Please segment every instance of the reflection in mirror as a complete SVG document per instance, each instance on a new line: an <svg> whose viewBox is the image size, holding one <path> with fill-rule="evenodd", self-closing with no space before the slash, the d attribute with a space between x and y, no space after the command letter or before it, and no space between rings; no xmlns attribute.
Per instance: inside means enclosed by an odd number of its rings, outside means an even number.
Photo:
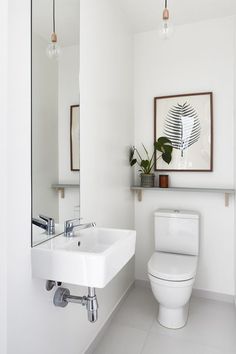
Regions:
<svg viewBox="0 0 236 354"><path fill-rule="evenodd" d="M70 115L70 139L71 167L71 171L79 171L80 169L80 150L79 145L80 143L78 137L80 136L79 131L80 113L79 109L79 105L74 105L76 106L71 106Z"/></svg>
<svg viewBox="0 0 236 354"><path fill-rule="evenodd" d="M80 218L79 163L79 47L79 0L32 0L32 247L64 231L64 222L69 219Z"/></svg>

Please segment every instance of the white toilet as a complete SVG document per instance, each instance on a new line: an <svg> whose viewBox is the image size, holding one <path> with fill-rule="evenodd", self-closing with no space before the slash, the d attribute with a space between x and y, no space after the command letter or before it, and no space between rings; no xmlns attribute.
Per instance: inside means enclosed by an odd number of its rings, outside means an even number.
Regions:
<svg viewBox="0 0 236 354"><path fill-rule="evenodd" d="M161 325L165 327L175 329L183 327L187 323L189 302L191 295L193 286L195 279L198 261L199 247L199 213L191 211L167 210L159 209L154 214L155 251L148 263L148 273L153 293L159 304L158 320Z"/></svg>

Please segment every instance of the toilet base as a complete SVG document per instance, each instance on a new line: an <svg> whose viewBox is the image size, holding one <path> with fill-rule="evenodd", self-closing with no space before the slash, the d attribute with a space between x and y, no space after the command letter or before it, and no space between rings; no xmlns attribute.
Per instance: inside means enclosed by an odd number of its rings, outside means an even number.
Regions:
<svg viewBox="0 0 236 354"><path fill-rule="evenodd" d="M178 329L184 327L187 321L188 317L189 305L189 301L186 305L180 308L173 308L175 309L167 308L165 307L160 304L159 306L159 310L157 319L159 323L163 326L167 328L174 329Z"/></svg>

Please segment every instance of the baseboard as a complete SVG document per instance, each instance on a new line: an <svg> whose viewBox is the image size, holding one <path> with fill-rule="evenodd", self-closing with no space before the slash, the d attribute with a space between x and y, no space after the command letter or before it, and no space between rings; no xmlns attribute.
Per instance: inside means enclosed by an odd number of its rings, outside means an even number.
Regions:
<svg viewBox="0 0 236 354"><path fill-rule="evenodd" d="M146 287L151 288L150 281L148 280L136 279L135 282L135 286L138 287Z"/></svg>
<svg viewBox="0 0 236 354"><path fill-rule="evenodd" d="M85 349L84 354L92 354L95 350L96 349L98 344L104 335L110 324L115 315L120 308L130 292L134 287L135 283L136 282L132 282L126 291L122 296L108 316L108 317L104 322L101 328L93 340L88 346L86 350Z"/></svg>
<svg viewBox="0 0 236 354"><path fill-rule="evenodd" d="M236 305L236 298L232 295L222 293L214 292L206 290L200 289L193 289L193 293L191 294L195 297L198 297L208 299L225 302L230 303L235 303L235 307ZM140 287L149 287L150 289L150 284L149 280L145 280L137 279L135 281L135 286Z"/></svg>
<svg viewBox="0 0 236 354"><path fill-rule="evenodd" d="M222 293L214 292L206 290L200 289L193 289L193 295L194 297L198 297L208 299L225 302L233 304L234 302L234 296L232 295Z"/></svg>

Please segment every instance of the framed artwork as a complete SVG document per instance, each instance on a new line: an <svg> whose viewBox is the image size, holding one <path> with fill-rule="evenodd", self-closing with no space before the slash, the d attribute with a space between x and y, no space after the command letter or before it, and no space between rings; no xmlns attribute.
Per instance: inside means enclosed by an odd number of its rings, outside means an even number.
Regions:
<svg viewBox="0 0 236 354"><path fill-rule="evenodd" d="M73 105L71 106L70 107L70 157L71 171L80 171L80 109L79 105Z"/></svg>
<svg viewBox="0 0 236 354"><path fill-rule="evenodd" d="M157 97L154 98L154 142L161 136L166 136L172 143L173 147L172 160L169 165L165 164L161 159L156 162L155 170L170 171L189 171L208 172L213 170L213 96L212 92L205 92L201 93L197 93Z"/></svg>

